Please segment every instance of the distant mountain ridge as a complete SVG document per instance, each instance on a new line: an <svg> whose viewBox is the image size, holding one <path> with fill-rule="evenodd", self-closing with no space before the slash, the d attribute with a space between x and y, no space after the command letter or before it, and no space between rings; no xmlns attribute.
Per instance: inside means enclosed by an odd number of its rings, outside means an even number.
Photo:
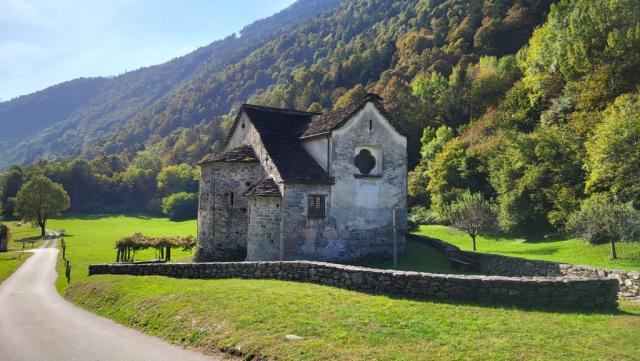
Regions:
<svg viewBox="0 0 640 361"><path fill-rule="evenodd" d="M407 84L419 73L439 72L448 75L456 65L464 66L477 62L480 56L513 54L526 43L534 28L543 22L552 0L405 0L300 0L274 16L256 22L243 29L240 37L231 36L161 65L140 69L116 77L76 80L0 104L0 170L12 163L28 164L43 159L51 160L79 156L91 158L103 154L124 154L131 157L143 150L159 152L165 163L193 161L204 153L217 150L225 115L243 102L282 107L319 110L331 108L337 99L359 86L393 97L401 97L405 90L396 89L397 84ZM16 128L11 135L3 136L4 132L15 124L34 125L27 130ZM60 95L52 96L54 89L59 89ZM44 102L51 97L62 101ZM87 91L76 91L82 85ZM82 96L72 96L74 91Z"/></svg>
<svg viewBox="0 0 640 361"><path fill-rule="evenodd" d="M28 164L41 159L56 159L79 155L92 156L95 152L91 149L93 144L103 145L114 129L122 126L164 97L186 80L198 72L215 72L227 65L238 61L265 42L285 31L340 4L341 0L300 0L276 14L248 25L240 31L240 37L232 35L162 64L143 68L113 77L81 78L62 83L31 94L22 96L0 103L0 170L12 163ZM110 149L108 144L99 151L121 151L125 149Z"/></svg>

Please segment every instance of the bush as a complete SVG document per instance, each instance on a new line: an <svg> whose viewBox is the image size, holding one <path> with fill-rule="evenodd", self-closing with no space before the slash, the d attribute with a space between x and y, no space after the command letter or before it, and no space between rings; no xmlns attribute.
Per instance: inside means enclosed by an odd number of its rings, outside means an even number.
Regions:
<svg viewBox="0 0 640 361"><path fill-rule="evenodd" d="M165 215L169 216L170 219L174 221L193 219L197 218L198 202L197 194L182 192L165 197L162 201L162 210Z"/></svg>
<svg viewBox="0 0 640 361"><path fill-rule="evenodd" d="M434 212L424 206L420 205L415 205L417 206L412 207L409 216L409 221L419 225L437 224L437 218Z"/></svg>

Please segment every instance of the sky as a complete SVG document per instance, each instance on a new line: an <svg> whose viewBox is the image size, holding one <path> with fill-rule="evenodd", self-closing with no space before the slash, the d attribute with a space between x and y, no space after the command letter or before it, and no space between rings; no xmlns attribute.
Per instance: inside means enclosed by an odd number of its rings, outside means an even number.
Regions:
<svg viewBox="0 0 640 361"><path fill-rule="evenodd" d="M117 75L144 66L154 65L187 53L240 30L251 22L271 15L293 3L294 0L69 0L0 0L0 100L5 101L17 96L27 94L61 82L81 77Z"/></svg>

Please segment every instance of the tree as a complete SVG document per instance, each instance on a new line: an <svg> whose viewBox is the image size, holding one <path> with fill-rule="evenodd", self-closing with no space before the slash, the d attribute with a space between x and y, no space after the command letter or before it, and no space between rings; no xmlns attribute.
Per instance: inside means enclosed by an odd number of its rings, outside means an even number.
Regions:
<svg viewBox="0 0 640 361"><path fill-rule="evenodd" d="M198 182L199 174L198 169L191 166L189 164L183 163L183 164L167 166L160 171L157 176L157 188L165 194L171 194L181 192L188 192L190 193L197 192L198 188Z"/></svg>
<svg viewBox="0 0 640 361"><path fill-rule="evenodd" d="M635 206L640 206L640 96L623 95L604 111L604 119L596 128L592 141L586 143L588 158L586 167L590 172L586 187L588 191L608 190L622 200L635 202Z"/></svg>
<svg viewBox="0 0 640 361"><path fill-rule="evenodd" d="M346 108L357 104L363 100L366 95L366 91L363 85L358 84L349 90L343 95L338 99L334 102L333 109L336 110Z"/></svg>
<svg viewBox="0 0 640 361"><path fill-rule="evenodd" d="M0 175L0 204L3 209L2 215L6 218L10 218L14 217L15 209L14 198L22 185L25 177L22 168L16 165L10 167L8 171Z"/></svg>
<svg viewBox="0 0 640 361"><path fill-rule="evenodd" d="M583 202L579 210L572 214L567 224L567 230L590 243L596 244L609 242L611 247L611 258L616 260L617 256L615 242L621 240L636 240L640 235L640 212L634 208L630 203L621 203L614 200L610 195L602 193L596 193Z"/></svg>
<svg viewBox="0 0 640 361"><path fill-rule="evenodd" d="M173 221L179 221L197 218L198 204L198 198L196 194L181 192L165 197L162 201L162 211Z"/></svg>
<svg viewBox="0 0 640 361"><path fill-rule="evenodd" d="M453 202L447 206L446 216L448 220L453 227L463 232L465 232L471 237L473 245L473 250L476 251L476 238L480 232L490 231L496 227L497 221L493 205L483 197L482 193L472 193L467 189Z"/></svg>
<svg viewBox="0 0 640 361"><path fill-rule="evenodd" d="M17 195L17 211L24 220L36 223L41 228L41 236L45 237L46 223L50 218L60 214L69 208L70 204L70 200L68 194L60 184L55 183L48 178L43 176L36 176L22 187Z"/></svg>

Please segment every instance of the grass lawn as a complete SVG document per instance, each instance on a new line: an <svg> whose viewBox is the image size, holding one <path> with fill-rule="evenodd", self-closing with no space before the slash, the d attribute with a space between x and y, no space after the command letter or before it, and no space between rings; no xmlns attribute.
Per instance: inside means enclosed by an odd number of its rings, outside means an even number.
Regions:
<svg viewBox="0 0 640 361"><path fill-rule="evenodd" d="M19 222L4 222L4 224L8 226L10 231L10 237L8 246L9 251L5 253L0 253L0 283L9 277L31 254L31 253L26 252L22 255L22 241L27 242L25 249L28 250L40 246L41 242L40 237L40 228L34 228L27 224L23 224Z"/></svg>
<svg viewBox="0 0 640 361"><path fill-rule="evenodd" d="M437 273L446 273L450 274L463 273L462 270L451 268L445 256L430 246L417 242L411 240L407 240L404 253L398 257L398 270ZM376 268L389 269L393 269L393 259L389 260L366 260L355 262L351 262L352 265Z"/></svg>
<svg viewBox="0 0 640 361"><path fill-rule="evenodd" d="M197 229L197 221L172 222L164 218L153 218L141 216L81 216L52 220L47 224L48 228L55 230L65 230L65 239L67 246L67 259L71 262L72 270L71 279L72 283L84 279L88 276L88 265L95 263L108 263L115 262L116 257L115 242L121 238L139 232L149 236L172 235L196 235ZM64 268L62 262L58 262L58 271L61 276L57 281L57 289L63 293L67 287L67 282L64 276ZM190 260L191 253L177 249L172 251L172 261L179 261ZM136 253L135 260L149 260L157 258L154 250L147 250Z"/></svg>
<svg viewBox="0 0 640 361"><path fill-rule="evenodd" d="M75 218L52 221L50 228L65 229L74 273L70 287L63 279L60 289L69 300L89 310L129 326L178 344L212 354L223 348L238 349L246 355L256 355L283 360L460 360L466 359L509 360L561 359L566 360L636 360L640 347L640 304L622 303L620 312L610 314L549 312L425 301L408 300L367 294L310 284L262 280L185 280L157 277L105 276L86 277L88 263L113 262L115 255L113 244L119 237L139 231L152 235L167 234L192 235L196 230L195 222L174 223L167 220L138 217L111 216ZM298 341L285 341L284 336L289 334L301 335L305 339ZM139 255L136 259L153 258L153 252ZM407 251L415 250L420 244L408 245ZM408 257L407 262L421 263Z"/></svg>
<svg viewBox="0 0 640 361"><path fill-rule="evenodd" d="M523 258L561 262L611 269L631 270L640 271L640 242L617 242L618 260L610 260L610 244L592 245L579 239L552 239L536 240L516 239L497 236L479 236L477 240L477 252L490 253ZM420 226L416 234L437 238L455 245L464 250L472 250L472 243L469 236L460 233L449 227L436 225Z"/></svg>
<svg viewBox="0 0 640 361"><path fill-rule="evenodd" d="M85 308L123 324L187 347L214 354L219 348L235 348L247 355L255 355L282 360L618 360L637 360L640 349L640 304L623 303L622 312L615 314L592 314L533 311L397 299L309 284L260 280L182 280L158 277L93 276L70 286L68 298ZM284 336L291 334L303 336L301 341L285 341Z"/></svg>

